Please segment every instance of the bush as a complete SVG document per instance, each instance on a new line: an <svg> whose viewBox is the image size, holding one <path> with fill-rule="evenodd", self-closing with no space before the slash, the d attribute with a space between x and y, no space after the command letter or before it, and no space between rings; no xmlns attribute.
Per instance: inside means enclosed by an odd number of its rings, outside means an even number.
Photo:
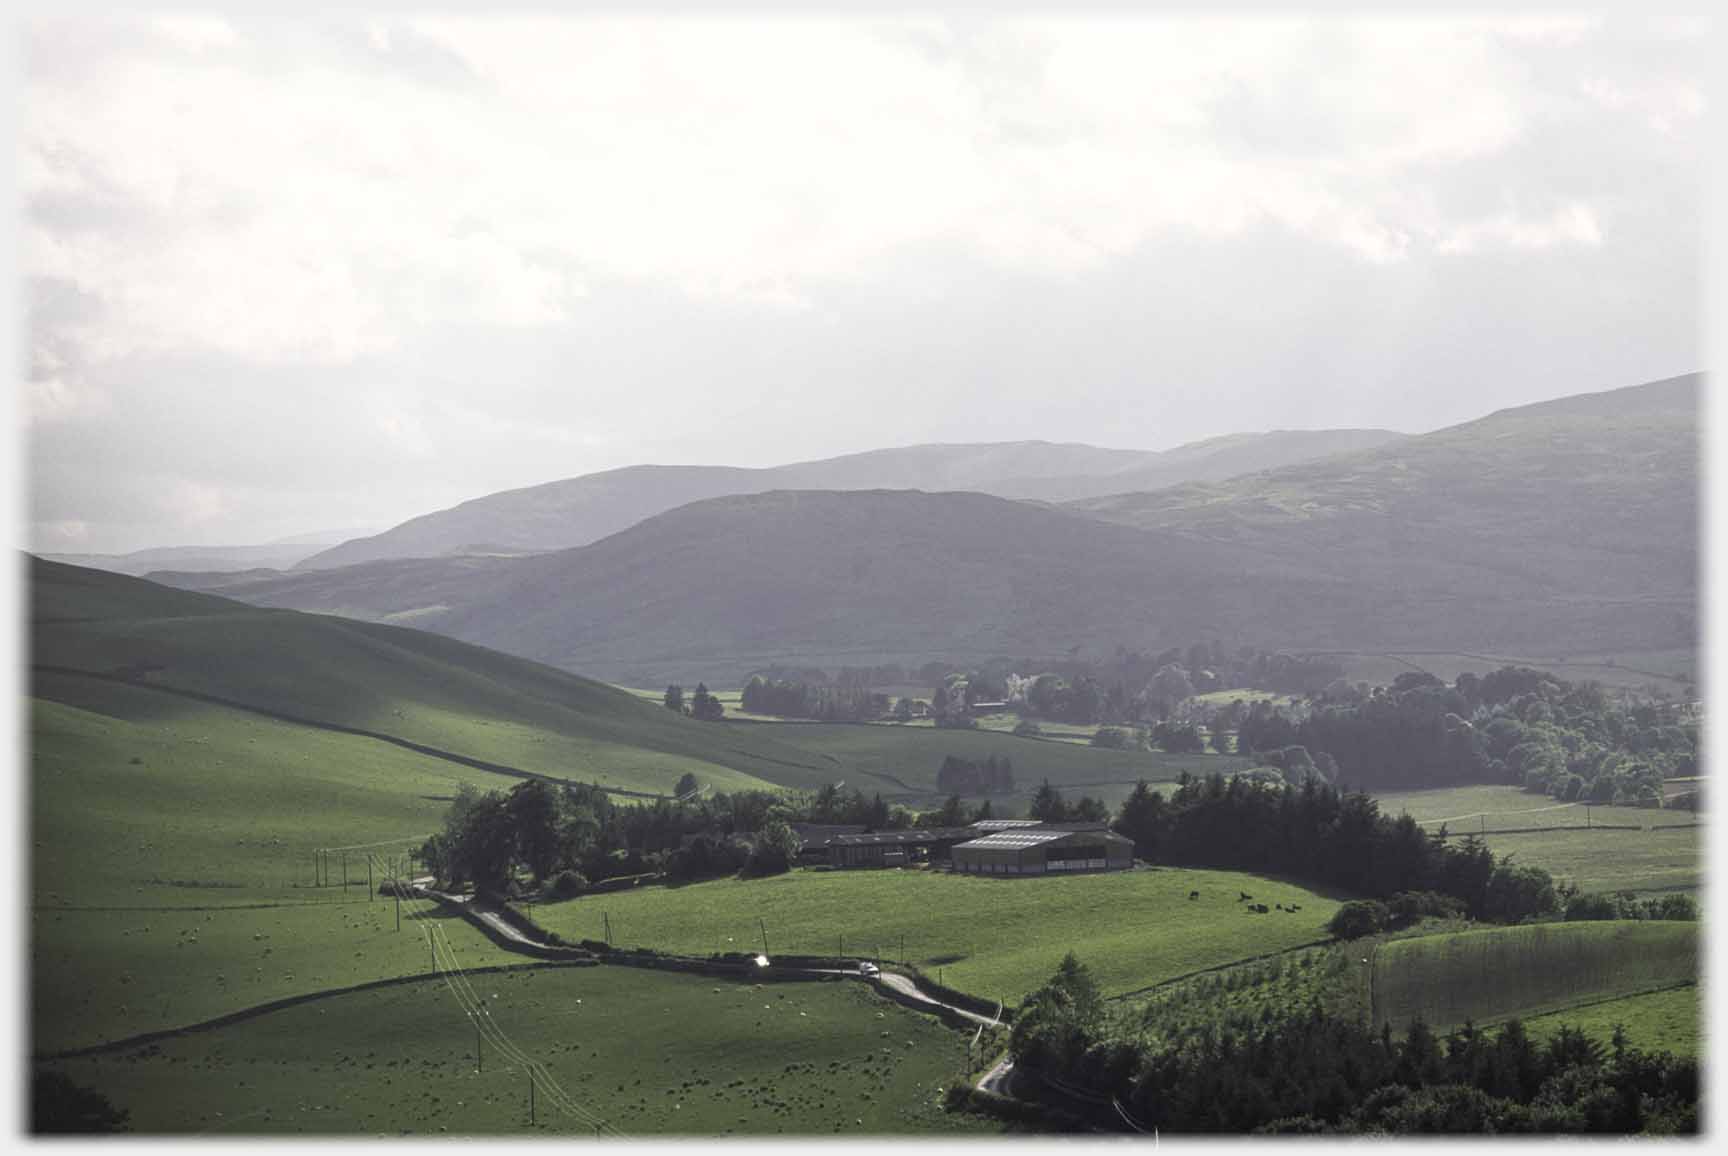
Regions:
<svg viewBox="0 0 1728 1156"><path fill-rule="evenodd" d="M575 870L565 869L554 875L547 885L547 894L554 899L568 899L582 894L588 890L589 882L583 874Z"/></svg>
<svg viewBox="0 0 1728 1156"><path fill-rule="evenodd" d="M1020 737L1042 737L1044 733L1041 726L1036 722L1029 720L1024 720L1016 725L1012 733Z"/></svg>
<svg viewBox="0 0 1728 1156"><path fill-rule="evenodd" d="M1648 918L1660 920L1674 920L1697 921L1699 917L1697 902L1690 895L1676 894L1668 895L1646 901L1645 906L1649 913Z"/></svg>
<svg viewBox="0 0 1728 1156"><path fill-rule="evenodd" d="M1328 932L1338 939L1353 939L1385 930L1391 921L1391 912L1386 904L1376 900L1354 900L1342 905L1327 926Z"/></svg>
<svg viewBox="0 0 1728 1156"><path fill-rule="evenodd" d="M1457 918L1465 915L1465 905L1457 898L1436 891L1408 892L1394 894L1388 904L1392 917L1401 925L1407 925L1424 918Z"/></svg>
<svg viewBox="0 0 1728 1156"><path fill-rule="evenodd" d="M1484 916L1493 922L1517 923L1529 918L1556 912L1560 909L1560 902L1550 874L1542 868L1509 864L1502 861L1489 878L1484 901Z"/></svg>
<svg viewBox="0 0 1728 1156"><path fill-rule="evenodd" d="M1090 740L1090 746L1108 749L1121 750L1130 748L1130 739L1128 733L1121 728L1110 726L1099 727Z"/></svg>

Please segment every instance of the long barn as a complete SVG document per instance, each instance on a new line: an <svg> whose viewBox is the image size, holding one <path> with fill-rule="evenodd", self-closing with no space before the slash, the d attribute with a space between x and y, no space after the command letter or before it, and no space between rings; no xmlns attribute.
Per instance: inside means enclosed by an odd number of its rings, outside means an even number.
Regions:
<svg viewBox="0 0 1728 1156"><path fill-rule="evenodd" d="M1050 824L997 830L952 847L952 871L959 873L987 875L1029 875L1129 869L1133 862L1133 841L1098 824Z"/></svg>

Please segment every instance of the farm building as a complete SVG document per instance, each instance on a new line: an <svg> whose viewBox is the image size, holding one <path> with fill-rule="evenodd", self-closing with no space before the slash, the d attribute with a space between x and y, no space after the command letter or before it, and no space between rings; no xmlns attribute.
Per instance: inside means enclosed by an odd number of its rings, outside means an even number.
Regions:
<svg viewBox="0 0 1728 1156"><path fill-rule="evenodd" d="M945 859L953 847L975 837L977 833L968 827L899 830L834 836L826 841L829 865L836 867L854 868L902 866L915 862Z"/></svg>
<svg viewBox="0 0 1728 1156"><path fill-rule="evenodd" d="M1066 872L1123 870L1133 866L1133 841L1107 829L1103 823L1029 825L993 831L954 846L951 855L953 872L992 875L1021 875Z"/></svg>
<svg viewBox="0 0 1728 1156"><path fill-rule="evenodd" d="M1041 820L1033 819L981 819L970 824L970 828L975 831L984 833L1002 830L1042 826Z"/></svg>

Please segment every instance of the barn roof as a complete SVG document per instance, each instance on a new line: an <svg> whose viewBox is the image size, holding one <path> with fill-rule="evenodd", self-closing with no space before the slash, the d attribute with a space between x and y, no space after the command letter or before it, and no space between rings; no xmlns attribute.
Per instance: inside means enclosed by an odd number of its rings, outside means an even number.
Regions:
<svg viewBox="0 0 1728 1156"><path fill-rule="evenodd" d="M1043 825L1038 819L980 819L969 825L973 830L992 831L1029 827L1037 827Z"/></svg>
<svg viewBox="0 0 1728 1156"><path fill-rule="evenodd" d="M985 848L1024 848L1054 841L1072 833L1062 831L1033 829L1035 830L1008 830L991 833L958 845L962 847L976 849Z"/></svg>
<svg viewBox="0 0 1728 1156"><path fill-rule="evenodd" d="M1060 840L1085 836L1084 843L1090 845L1101 839L1106 842L1127 843L1132 841L1107 829L1104 824L1050 824L1027 828L1021 828L994 832L958 845L960 847L975 849L1017 849L1046 844Z"/></svg>
<svg viewBox="0 0 1728 1156"><path fill-rule="evenodd" d="M968 828L915 828L903 830L833 836L825 842L830 846L857 846L887 844L894 845L917 845L966 838L974 833Z"/></svg>

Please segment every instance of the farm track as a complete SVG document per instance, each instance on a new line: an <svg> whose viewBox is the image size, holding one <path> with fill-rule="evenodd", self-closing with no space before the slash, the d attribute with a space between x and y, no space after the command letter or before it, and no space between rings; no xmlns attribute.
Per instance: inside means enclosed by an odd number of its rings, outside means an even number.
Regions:
<svg viewBox="0 0 1728 1156"><path fill-rule="evenodd" d="M366 738L396 746L413 752L482 771L525 780L536 779L563 785L572 785L574 781L463 755L380 732L298 716L235 700L169 685L84 669L37 663L30 666L32 671L113 683L179 697L249 713L277 721L324 731ZM602 790L609 794L652 800L668 800L669 796L604 786Z"/></svg>

